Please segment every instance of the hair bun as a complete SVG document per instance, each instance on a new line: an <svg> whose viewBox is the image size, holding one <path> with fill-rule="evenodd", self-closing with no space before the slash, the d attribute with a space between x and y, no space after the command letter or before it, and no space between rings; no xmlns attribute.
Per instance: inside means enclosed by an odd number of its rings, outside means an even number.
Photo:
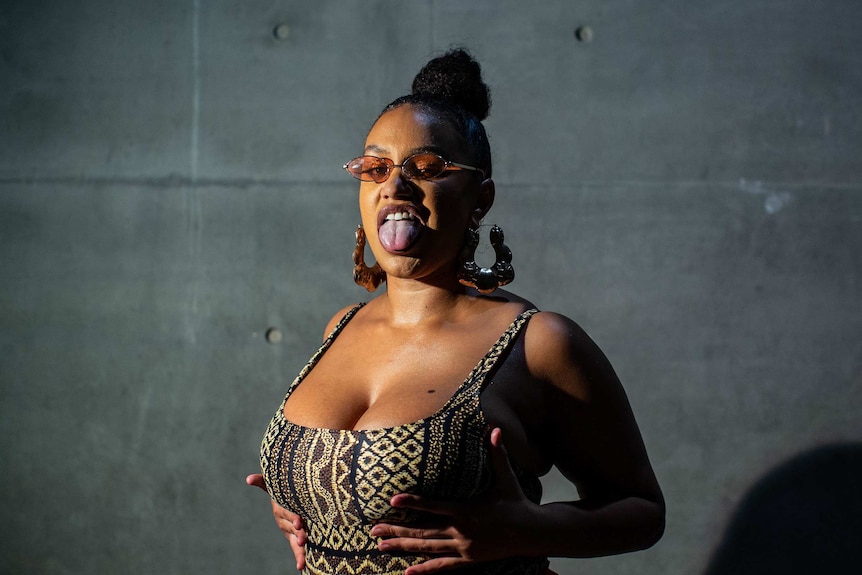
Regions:
<svg viewBox="0 0 862 575"><path fill-rule="evenodd" d="M454 104L473 115L481 121L488 116L491 104L489 89L482 79L480 65L464 49L454 49L428 62L419 72L413 80L412 89L413 95Z"/></svg>

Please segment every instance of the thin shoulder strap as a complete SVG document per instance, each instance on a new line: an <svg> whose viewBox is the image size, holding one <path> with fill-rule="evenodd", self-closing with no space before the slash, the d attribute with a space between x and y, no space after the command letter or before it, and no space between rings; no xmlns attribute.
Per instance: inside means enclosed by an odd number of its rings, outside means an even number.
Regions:
<svg viewBox="0 0 862 575"><path fill-rule="evenodd" d="M523 327L525 326L531 316L539 311L535 308L531 308L518 315L472 371L465 382L467 387L473 388L474 387L480 391L485 387L487 377L495 368L501 357L505 356L516 340Z"/></svg>
<svg viewBox="0 0 862 575"><path fill-rule="evenodd" d="M324 341L320 347L307 363L291 384L288 390L288 395L292 392L295 387L302 381L316 364L322 356L329 348L347 324L366 303L362 302L356 305L345 314Z"/></svg>

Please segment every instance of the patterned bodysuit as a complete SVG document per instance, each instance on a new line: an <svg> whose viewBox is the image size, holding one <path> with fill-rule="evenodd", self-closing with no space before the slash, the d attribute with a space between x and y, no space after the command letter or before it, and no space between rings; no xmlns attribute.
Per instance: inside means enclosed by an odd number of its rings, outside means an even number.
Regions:
<svg viewBox="0 0 862 575"><path fill-rule="evenodd" d="M393 575L427 558L417 555L377 551L378 538L372 537L369 532L373 524L380 522L403 522L419 518L419 512L392 508L388 503L393 495L405 492L448 499L466 499L479 495L491 487L490 457L487 450L490 427L480 407L480 394L499 359L505 356L528 319L536 310L529 310L518 316L472 371L455 393L438 412L419 421L387 428L360 430L309 428L285 420L283 410L288 397L313 368L345 326L360 308L360 304L347 313L291 385L269 425L262 442L260 456L262 471L270 495L280 505L300 515L305 521L308 537L306 548L307 572L313 575ZM517 558L480 564L457 572L490 575L544 573L549 562L543 558ZM526 495L536 503L541 498L541 484L536 476L515 471Z"/></svg>

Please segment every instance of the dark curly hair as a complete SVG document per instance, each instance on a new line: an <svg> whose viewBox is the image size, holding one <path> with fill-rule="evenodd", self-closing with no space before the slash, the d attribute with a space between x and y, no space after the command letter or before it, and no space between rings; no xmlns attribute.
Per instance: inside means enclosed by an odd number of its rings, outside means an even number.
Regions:
<svg viewBox="0 0 862 575"><path fill-rule="evenodd" d="M380 115L406 104L414 105L450 123L464 139L474 156L474 161L477 167L484 171L486 177L490 177L492 173L490 145L482 121L488 116L491 104L489 89L482 79L480 66L465 49L458 48L432 59L419 71L412 83L412 93L398 98L386 106Z"/></svg>

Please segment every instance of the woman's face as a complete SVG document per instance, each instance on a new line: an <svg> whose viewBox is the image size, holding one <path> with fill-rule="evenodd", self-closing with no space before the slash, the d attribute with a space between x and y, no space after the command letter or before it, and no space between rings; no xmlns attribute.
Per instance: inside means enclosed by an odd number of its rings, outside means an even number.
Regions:
<svg viewBox="0 0 862 575"><path fill-rule="evenodd" d="M430 180L408 180L398 167L392 169L387 180L381 183L363 181L360 185L359 202L362 220L369 246L378 262L390 277L439 280L445 283L455 283L455 262L463 244L465 230L469 224L476 226L493 201L493 183L489 180L483 181L479 173L467 170L450 170ZM364 154L391 159L397 166L412 155L422 152L432 152L454 162L473 165L473 159L461 137L448 122L444 122L412 105L404 105L386 113L378 119L367 136Z"/></svg>

